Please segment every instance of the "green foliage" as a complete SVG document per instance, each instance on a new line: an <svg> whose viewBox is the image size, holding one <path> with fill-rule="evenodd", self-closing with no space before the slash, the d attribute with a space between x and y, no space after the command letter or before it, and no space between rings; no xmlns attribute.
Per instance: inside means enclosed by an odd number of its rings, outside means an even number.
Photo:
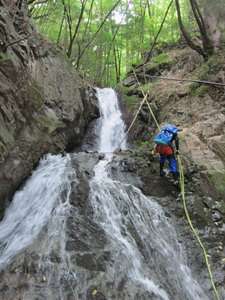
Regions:
<svg viewBox="0 0 225 300"><path fill-rule="evenodd" d="M198 87L197 88L192 86L191 93L192 97L193 96L203 97L206 93L207 94L209 90L209 87L206 85L201 85Z"/></svg>
<svg viewBox="0 0 225 300"><path fill-rule="evenodd" d="M148 138L150 139L145 141L141 140L136 140L135 144L134 142L136 148L138 149L138 155L143 157L145 160L148 159L152 159L152 153L151 153L154 148L154 143L153 145L152 138L150 137Z"/></svg>
<svg viewBox="0 0 225 300"><path fill-rule="evenodd" d="M40 32L55 42L67 52L73 34L76 33L70 58L73 65L83 73L85 77L89 78L97 84L104 85L113 85L121 79L130 68L132 64L136 64L142 61L145 54L150 48L159 29L164 15L170 0L157 0L153 1L141 0L132 0L134 1L121 0L118 6L109 14L110 10L118 2L115 0L89 0L85 1L71 0L63 0L59 1L51 0L36 5L32 4L30 8L32 16ZM180 33L177 24L177 18L174 4L171 8L167 18L157 42L157 48L166 43L176 43L180 37ZM190 27L192 26L189 17L189 8L186 0L181 0L184 23ZM154 64L168 63L168 57L163 54L154 59ZM96 33L99 27L107 15L108 17L97 34ZM79 57L83 50L85 50L80 59ZM82 16L81 14L82 8L84 8ZM81 15L81 22L78 21ZM75 30L79 24L77 32Z"/></svg>
<svg viewBox="0 0 225 300"><path fill-rule="evenodd" d="M171 63L172 61L172 60L167 53L163 53L159 54L159 55L152 58L152 62L156 63L157 64L162 64Z"/></svg>
<svg viewBox="0 0 225 300"><path fill-rule="evenodd" d="M153 85L152 83L148 83L144 84L140 85L141 86L137 89L140 91L144 91L144 93L146 93L150 91L152 89Z"/></svg>

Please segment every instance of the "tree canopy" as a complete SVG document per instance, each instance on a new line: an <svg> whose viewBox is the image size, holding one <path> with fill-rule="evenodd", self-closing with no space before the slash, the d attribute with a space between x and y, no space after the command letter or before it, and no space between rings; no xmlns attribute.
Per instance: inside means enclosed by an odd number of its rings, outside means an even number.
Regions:
<svg viewBox="0 0 225 300"><path fill-rule="evenodd" d="M73 65L76 68L86 77L100 85L112 85L119 81L130 68L134 64L140 63L147 56L152 44L156 42L156 49L165 44L172 44L177 42L181 38L181 34L179 26L179 14L177 15L177 8L179 8L180 16L183 26L188 32L189 36L198 38L201 33L201 27L199 28L193 13L198 12L198 8L192 11L192 4L197 1L179 0L174 1L168 0L56 0L29 0L29 7L30 14L37 25L40 32L56 43L63 49ZM201 10L206 4L206 0L202 0L200 4ZM205 41L203 38L203 51ZM201 47L202 41L197 47ZM198 18L201 20L202 15ZM210 39L209 35L205 36Z"/></svg>

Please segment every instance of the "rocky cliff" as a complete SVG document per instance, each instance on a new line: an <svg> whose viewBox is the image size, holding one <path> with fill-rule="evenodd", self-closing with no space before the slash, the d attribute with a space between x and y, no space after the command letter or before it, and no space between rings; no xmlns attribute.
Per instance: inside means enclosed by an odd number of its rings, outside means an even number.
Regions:
<svg viewBox="0 0 225 300"><path fill-rule="evenodd" d="M225 220L224 198L225 192L225 163L224 159L225 133L225 100L224 87L188 81L161 80L149 76L160 76L171 79L203 80L221 83L225 83L225 61L224 50L220 50L217 54L211 57L208 62L203 62L199 56L185 46L176 45L163 49L154 55L148 63L136 66L135 71L141 85L136 82L134 74L130 72L118 89L125 105L126 119L129 125L143 97L142 90L149 93L148 100L160 124L174 123L184 130L180 133L180 147L181 157L185 167L185 190L188 209L195 227L197 228L210 256L216 283L220 287L224 286L225 274L224 276L225 244L224 240ZM188 227L179 193L172 185L169 178L159 178L158 158L153 156L149 153L153 147L152 138L157 129L146 104L141 111L137 121L130 134L130 139L135 145L133 152L134 163L126 158L128 170L136 173L142 178L144 194L159 197L158 201L167 209L169 214L176 217L180 226ZM168 197L166 202L164 196ZM185 245L188 250L189 245Z"/></svg>
<svg viewBox="0 0 225 300"><path fill-rule="evenodd" d="M209 185L208 193L212 195L222 196L225 192L224 187L225 173L224 156L225 134L224 130L225 116L224 108L225 104L224 87L185 81L161 80L147 76L161 76L171 79L203 80L221 83L225 83L225 59L223 50L219 52L214 56L210 58L208 62L203 62L199 56L189 49L185 47L173 47L170 49L162 49L163 53L158 53L151 61L144 65L137 66L135 71L140 82L141 86L136 83L134 75L130 72L120 88L122 92L128 111L133 112L143 96L141 89L145 92L149 92L149 100L160 124L167 123L175 123L183 129L180 135L181 143L181 150L183 157L187 164L191 162L196 165L202 177L207 183L204 188ZM137 124L133 130L131 137L132 140L146 141L151 141L151 137L155 132L155 125L146 106L142 110Z"/></svg>
<svg viewBox="0 0 225 300"><path fill-rule="evenodd" d="M6 200L10 198L15 190L30 173L42 155L49 152L56 153L71 149L80 143L88 123L99 115L94 90L75 73L60 51L41 37L34 29L27 15L26 5L15 4L11 1L6 2L0 1L0 207L3 208Z"/></svg>

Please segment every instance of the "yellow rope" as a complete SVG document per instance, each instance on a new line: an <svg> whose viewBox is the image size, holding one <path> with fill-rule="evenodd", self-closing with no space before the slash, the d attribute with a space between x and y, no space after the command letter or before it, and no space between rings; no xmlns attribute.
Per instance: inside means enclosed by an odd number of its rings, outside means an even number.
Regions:
<svg viewBox="0 0 225 300"><path fill-rule="evenodd" d="M183 167L181 159L179 155L177 157L179 167L180 177L180 184L181 194L183 202L183 205L186 217L193 234L197 240L199 244L202 249L204 255L205 261L208 271L210 279L215 295L215 299L220 300L219 294L215 285L211 268L208 257L209 257L205 248L200 238L198 233L194 227L190 216L187 207L185 193L184 176Z"/></svg>
<svg viewBox="0 0 225 300"><path fill-rule="evenodd" d="M158 122L152 109L148 101L146 100L147 105L152 116L158 129L159 131L160 129L160 127Z"/></svg>
<svg viewBox="0 0 225 300"><path fill-rule="evenodd" d="M180 156L178 155L177 157L179 169L180 179L180 187L183 204L185 215L187 219L189 225L194 236L197 240L203 252L203 254L209 275L210 280L214 291L215 297L216 300L220 300L219 294L215 285L215 284L208 257L209 257L207 253L206 249L201 240L198 233L194 227L190 216L187 207L185 193L185 189L184 174L182 162ZM154 120L157 127L160 131L160 127L159 124L151 107L147 99L148 94L145 94L145 93L141 87L141 85L134 70L133 68L133 72L138 83L144 98L135 116L135 118L131 124L132 126L130 126L126 134L127 135L133 125L145 101L149 109L151 115Z"/></svg>
<svg viewBox="0 0 225 300"><path fill-rule="evenodd" d="M144 97L144 98L141 103L133 119L133 120L130 125L124 136L119 145L119 149L126 138L128 134L133 126L138 116L140 111L141 111L141 109L145 102L147 98L148 94L147 93Z"/></svg>

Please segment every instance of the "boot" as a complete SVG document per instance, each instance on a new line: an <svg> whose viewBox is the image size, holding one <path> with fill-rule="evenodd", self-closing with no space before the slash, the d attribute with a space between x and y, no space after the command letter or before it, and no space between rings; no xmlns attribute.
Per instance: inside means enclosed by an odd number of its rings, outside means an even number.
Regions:
<svg viewBox="0 0 225 300"><path fill-rule="evenodd" d="M173 178L174 182L175 185L179 185L179 172L175 172L177 173L172 173Z"/></svg>
<svg viewBox="0 0 225 300"><path fill-rule="evenodd" d="M164 172L163 168L164 164L162 163L160 163L160 177L164 177L166 173Z"/></svg>

